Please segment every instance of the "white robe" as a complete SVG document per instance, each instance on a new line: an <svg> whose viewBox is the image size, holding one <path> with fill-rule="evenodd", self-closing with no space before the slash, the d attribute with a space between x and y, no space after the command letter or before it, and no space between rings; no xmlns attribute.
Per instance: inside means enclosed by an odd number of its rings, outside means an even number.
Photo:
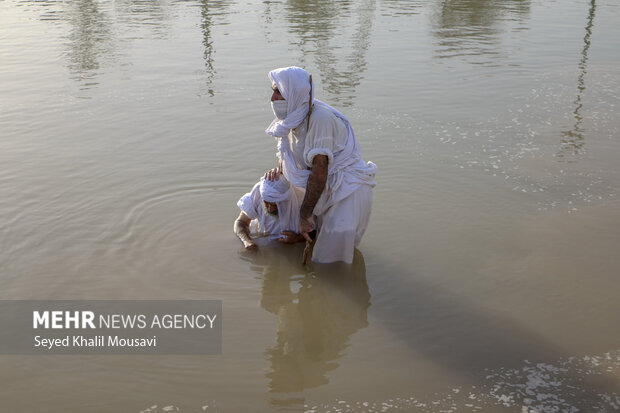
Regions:
<svg viewBox="0 0 620 413"><path fill-rule="evenodd" d="M281 94L287 102L287 116L284 120L274 119L265 132L276 138L278 146L278 155L285 176L294 187L306 188L314 155L324 155L328 157L328 175L325 188L313 211L318 218L319 233L313 252L312 261L323 263L339 261L352 263L354 249L359 243L368 223L372 206L372 188L376 185L374 178L378 167L372 162L365 163L361 157L361 150L349 121L344 115L332 107L313 97L313 83L307 71L297 67L277 68L269 73L270 80L276 84ZM307 116L310 102L313 106L308 127Z"/></svg>
<svg viewBox="0 0 620 413"><path fill-rule="evenodd" d="M366 163L362 160L360 147L346 122L334 114L327 105L319 105L315 104L310 119L309 129L305 121L279 142L279 156L282 162L284 175L291 182L303 182L304 188L308 178L313 159L317 155L325 155L328 159L328 175L325 188L314 209L314 213L317 217L320 230L313 252L312 261L323 263L339 261L352 262L354 250L359 244L368 224L372 205L372 188L376 185L374 178L377 168L373 162Z"/></svg>

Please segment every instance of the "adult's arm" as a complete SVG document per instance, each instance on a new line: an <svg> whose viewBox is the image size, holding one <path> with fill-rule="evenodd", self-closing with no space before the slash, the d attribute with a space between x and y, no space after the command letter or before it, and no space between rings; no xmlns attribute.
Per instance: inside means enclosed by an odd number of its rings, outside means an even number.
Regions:
<svg viewBox="0 0 620 413"><path fill-rule="evenodd" d="M306 240L302 234L296 233L292 231L283 231L280 238L278 238L278 242L285 244L293 244L301 242L305 242ZM309 233L309 235L312 239L316 239L316 230L314 230Z"/></svg>
<svg viewBox="0 0 620 413"><path fill-rule="evenodd" d="M246 250L257 250L258 246L253 242L250 236L250 225L251 219L242 211L237 218L234 223L234 231L243 244Z"/></svg>
<svg viewBox="0 0 620 413"><path fill-rule="evenodd" d="M328 172L328 157L325 155L315 155L312 161L312 169L307 182L305 196L300 211L300 232L307 241L311 241L310 232L315 229L315 225L313 217L314 208L325 188Z"/></svg>

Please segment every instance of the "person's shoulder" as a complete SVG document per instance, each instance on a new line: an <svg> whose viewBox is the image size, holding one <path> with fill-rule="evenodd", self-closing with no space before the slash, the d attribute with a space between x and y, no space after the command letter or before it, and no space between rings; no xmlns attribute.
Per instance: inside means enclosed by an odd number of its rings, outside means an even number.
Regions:
<svg viewBox="0 0 620 413"><path fill-rule="evenodd" d="M261 198L260 191L260 186L261 182L260 181L255 184L250 192L251 196L254 198Z"/></svg>
<svg viewBox="0 0 620 413"><path fill-rule="evenodd" d="M310 125L314 124L328 122L334 122L338 120L334 113L328 108L323 106L315 105L314 104L310 118Z"/></svg>
<svg viewBox="0 0 620 413"><path fill-rule="evenodd" d="M238 207L252 219L256 218L256 215L260 213L260 203L262 199L260 192L260 182L256 183L251 191L242 196L237 203Z"/></svg>

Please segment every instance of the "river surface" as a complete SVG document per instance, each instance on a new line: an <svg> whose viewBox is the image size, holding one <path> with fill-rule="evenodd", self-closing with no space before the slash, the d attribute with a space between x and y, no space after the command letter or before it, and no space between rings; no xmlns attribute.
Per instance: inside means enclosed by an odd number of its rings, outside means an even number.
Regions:
<svg viewBox="0 0 620 413"><path fill-rule="evenodd" d="M612 412L620 408L620 6L616 0L473 0L103 1L0 1L0 299L223 300L223 352L215 356L0 356L0 410L8 412L503 412ZM245 255L232 230L237 201L275 162L275 141L263 132L271 121L269 69L291 65L304 66L314 75L317 96L348 115L363 149L363 158L379 165L371 221L352 266L305 269L300 263L303 245L287 247L262 243L258 255Z"/></svg>

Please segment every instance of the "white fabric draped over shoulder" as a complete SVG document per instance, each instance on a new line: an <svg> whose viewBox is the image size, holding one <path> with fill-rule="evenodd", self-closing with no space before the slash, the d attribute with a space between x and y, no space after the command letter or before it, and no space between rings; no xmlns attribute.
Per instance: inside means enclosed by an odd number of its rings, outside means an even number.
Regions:
<svg viewBox="0 0 620 413"><path fill-rule="evenodd" d="M286 119L282 120L274 119L265 132L277 139L278 156L281 161L284 176L296 187L305 188L310 172L307 168L298 167L291 147L289 134L291 130L300 127L308 115L312 89L309 72L297 67L275 69L269 73L269 77L277 86L281 94L288 101ZM361 157L361 148L357 141L352 127L346 116L331 106L317 99L312 98L313 111L326 110L345 124L348 135L343 148L337 152L331 154L328 170L328 177L325 189L315 208L314 213L319 215L331 206L347 197L357 188L361 185L376 186L374 179L378 167L372 162L364 163ZM304 151L306 166L310 167L314 156L323 151L307 147ZM309 122L312 130L312 114Z"/></svg>

